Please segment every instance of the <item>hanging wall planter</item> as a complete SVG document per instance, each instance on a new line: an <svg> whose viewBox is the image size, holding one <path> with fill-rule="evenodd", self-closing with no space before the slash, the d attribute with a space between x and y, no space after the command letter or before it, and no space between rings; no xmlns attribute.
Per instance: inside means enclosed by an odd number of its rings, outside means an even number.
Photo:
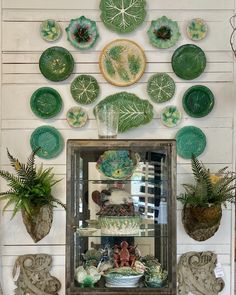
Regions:
<svg viewBox="0 0 236 295"><path fill-rule="evenodd" d="M37 170L35 163L35 156L39 149L38 148L32 152L26 164L22 163L8 152L8 157L12 166L17 174L13 174L7 171L0 170L0 176L6 180L10 188L8 191L0 193L0 200L4 200L7 201L3 209L4 212L10 205L13 205L13 210L12 219L16 214L17 212L21 212L24 224L25 224L27 231L35 242L37 242L46 236L50 231L53 219L53 208L56 203L65 208L64 204L52 196L51 191L52 187L60 180L54 180L54 175L51 170L52 168L43 169L42 165Z"/></svg>
<svg viewBox="0 0 236 295"><path fill-rule="evenodd" d="M52 225L53 217L53 211L52 207L48 206L44 206L38 209L33 216L30 216L25 210L21 210L22 216L23 221L28 232L34 241L36 243L45 237L50 231Z"/></svg>
<svg viewBox="0 0 236 295"><path fill-rule="evenodd" d="M227 202L235 202L235 181L236 177L234 173L227 171L227 167L220 169L217 173L213 174L206 168L202 162L201 162L193 155L191 160L193 175L195 180L195 184L183 184L186 193L181 194L178 198L184 205L182 213L182 221L187 234L192 238L198 241L205 241L215 234L219 227L222 215L222 205L226 206Z"/></svg>
<svg viewBox="0 0 236 295"><path fill-rule="evenodd" d="M200 241L204 241L208 239L213 236L218 229L219 228L222 215L222 209L220 205L212 206L204 208L202 207L196 207L189 205L185 205L182 212L182 222L184 226L185 230L189 236L195 240Z"/></svg>

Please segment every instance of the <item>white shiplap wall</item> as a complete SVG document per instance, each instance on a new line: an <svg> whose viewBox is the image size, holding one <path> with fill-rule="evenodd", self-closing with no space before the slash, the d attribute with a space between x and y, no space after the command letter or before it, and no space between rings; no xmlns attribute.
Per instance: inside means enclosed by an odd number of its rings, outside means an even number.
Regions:
<svg viewBox="0 0 236 295"><path fill-rule="evenodd" d="M99 100L110 94L121 91L129 91L135 93L141 98L148 99L146 92L146 83L149 76L156 72L168 72L176 82L176 94L170 103L178 106L182 110L182 97L187 88L195 84L203 84L209 87L215 95L215 106L213 110L207 117L200 119L192 119L185 114L182 122L177 128L169 129L160 124L160 110L168 103L154 106L155 112L155 119L147 125L120 135L119 138L173 138L180 127L188 125L194 125L201 128L205 132L208 141L206 150L200 159L214 171L226 165L233 169L234 149L233 140L234 62L233 57L229 44L229 37L231 30L228 19L234 12L234 0L181 0L177 1L169 0L148 0L148 10L146 22L133 33L124 36L139 43L145 50L148 62L146 72L139 82L127 88L118 88L107 83L100 74L98 64L98 59L101 49L110 41L121 36L106 29L99 19L99 0L49 0L34 1L30 0L2 0L2 65L1 112L0 116L1 132L1 143L0 156L2 169L10 169L8 160L6 156L6 146L15 155L24 161L31 151L29 143L30 135L36 127L45 124L49 124L59 129L66 140L70 138L97 138L96 124L92 112L93 105L85 107L89 114L89 122L83 129L75 130L70 128L65 119L66 110L75 104L70 94L70 84L76 74L87 73L94 75L100 83L101 93ZM12 266L17 256L28 253L48 253L53 255L54 261L52 273L60 279L63 285L60 295L64 295L65 235L65 212L59 208L55 210L53 226L49 235L37 244L33 243L26 231L19 215L10 222L11 210L7 211L1 218L1 226L2 282L5 295L13 295L14 284L11 278ZM67 48L72 54L76 62L74 73L68 80L58 83L47 81L40 73L38 66L38 61L42 51L51 45L41 39L39 33L39 25L45 19L50 18L58 20L63 28L67 27L71 18L76 18L83 15L97 21L100 37L95 47L91 50L81 52L72 47L66 39L65 30L61 39L53 44ZM197 44L206 52L208 62L205 72L197 79L193 81L183 81L173 74L170 62L173 52L180 44L191 43L186 37L185 30L186 22L194 17L200 17L206 20L209 26L209 34L207 38ZM191 250L200 251L211 250L216 252L225 272L226 287L221 294L227 295L234 294L232 283L232 230L231 225L233 212L230 207L224 211L220 229L215 236L208 240L200 243L193 240L185 233L180 219L181 209L178 203L177 239L178 245L178 255ZM182 37L176 46L168 50L158 50L150 45L146 33L151 20L164 15L178 21L182 32ZM61 113L56 118L47 121L38 119L31 111L29 104L31 94L40 86L51 86L58 90L63 97L64 107ZM64 180L58 184L54 191L55 196L65 202L65 172L66 159L64 150L62 154L55 159L44 161L37 159L39 163L44 162L45 166L54 166L54 172ZM181 183L191 181L191 169L189 161L178 158L178 193L182 190ZM6 189L6 184L1 180L1 190Z"/></svg>

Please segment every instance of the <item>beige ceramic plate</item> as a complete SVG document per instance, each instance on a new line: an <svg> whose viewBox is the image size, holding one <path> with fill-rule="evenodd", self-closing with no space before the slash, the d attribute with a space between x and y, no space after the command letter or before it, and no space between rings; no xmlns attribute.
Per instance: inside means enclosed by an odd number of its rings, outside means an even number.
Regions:
<svg viewBox="0 0 236 295"><path fill-rule="evenodd" d="M116 86L127 86L132 84L139 80L143 74L145 69L146 63L146 58L144 52L140 46L134 42L126 39L118 39L113 41L106 46L101 53L99 63L101 72L106 80L110 83Z"/></svg>

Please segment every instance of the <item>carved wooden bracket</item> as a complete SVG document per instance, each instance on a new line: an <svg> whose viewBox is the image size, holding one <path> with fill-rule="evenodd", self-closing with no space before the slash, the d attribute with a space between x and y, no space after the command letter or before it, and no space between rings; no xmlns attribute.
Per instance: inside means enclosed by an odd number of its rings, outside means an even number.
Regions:
<svg viewBox="0 0 236 295"><path fill-rule="evenodd" d="M225 284L222 278L216 278L214 272L216 266L217 260L217 255L212 252L209 251L205 252L187 252L181 256L178 265L178 295L186 295L190 292L195 295L216 295L223 290Z"/></svg>
<svg viewBox="0 0 236 295"><path fill-rule="evenodd" d="M58 291L61 289L61 284L57 278L51 276L49 272L52 266L52 256L45 254L38 254L34 255L29 254L23 255L18 257L15 263L13 270L13 278L17 277L15 283L17 287L14 294L17 295L58 295Z"/></svg>

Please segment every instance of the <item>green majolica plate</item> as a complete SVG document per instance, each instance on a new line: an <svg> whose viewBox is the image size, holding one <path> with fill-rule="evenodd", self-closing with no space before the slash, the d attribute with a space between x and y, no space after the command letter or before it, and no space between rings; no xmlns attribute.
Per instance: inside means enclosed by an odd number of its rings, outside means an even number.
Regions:
<svg viewBox="0 0 236 295"><path fill-rule="evenodd" d="M179 27L176 21L173 21L165 16L162 16L162 17L155 20L151 22L151 25L147 32L149 39L151 44L158 48L163 48L161 49L169 48L175 45L179 39L181 35L179 29Z"/></svg>
<svg viewBox="0 0 236 295"><path fill-rule="evenodd" d="M181 112L180 112L176 106L171 105L164 108L161 113L161 121L163 124L164 125L171 128L177 126L180 122L182 118Z"/></svg>
<svg viewBox="0 0 236 295"><path fill-rule="evenodd" d="M80 17L76 19L71 19L69 26L66 28L67 36L68 41L75 47L79 49L88 49L94 46L99 35L97 29L96 22L89 19L83 16Z"/></svg>
<svg viewBox="0 0 236 295"><path fill-rule="evenodd" d="M107 97L99 102L95 109L105 105L110 106L114 105L119 109L119 113L118 132L125 132L132 128L138 127L141 125L149 123L153 118L153 107L148 100L144 100L139 98L139 97L132 93L126 92L119 92L121 93L116 93Z"/></svg>
<svg viewBox="0 0 236 295"><path fill-rule="evenodd" d="M153 102L158 103L166 102L172 98L175 92L175 83L174 81L168 74L164 73L157 73L159 74L155 74L149 78L147 85L147 90L148 94L152 100Z"/></svg>
<svg viewBox="0 0 236 295"><path fill-rule="evenodd" d="M199 47L193 44L186 44L177 48L172 57L172 66L173 70L177 76L183 79L187 80L191 80L196 78L200 76L203 72L206 66L206 57L202 49Z"/></svg>
<svg viewBox="0 0 236 295"><path fill-rule="evenodd" d="M207 31L208 30L206 22L202 19L198 18L194 19L193 19L188 23L187 28L187 34L190 39L194 41L198 41L203 39L206 37Z"/></svg>
<svg viewBox="0 0 236 295"><path fill-rule="evenodd" d="M52 19L48 19L48 20L43 21L41 25L40 26L40 34L42 38L43 39L48 42L52 42L58 40L60 37L62 32L60 27L59 23Z"/></svg>
<svg viewBox="0 0 236 295"><path fill-rule="evenodd" d="M105 79L112 84L118 86L127 86L132 84L139 80L143 74L146 66L146 58L144 52L140 46L136 43L130 40L124 39L118 39L109 43L103 50L100 56L99 64L101 72Z"/></svg>
<svg viewBox="0 0 236 295"><path fill-rule="evenodd" d="M89 75L80 75L75 78L71 84L70 90L72 95L72 96L77 103L84 104L86 105L92 103L98 97L99 93L99 85L96 79L93 77Z"/></svg>
<svg viewBox="0 0 236 295"><path fill-rule="evenodd" d="M72 127L78 128L84 126L87 121L88 117L86 112L80 107L79 107L76 106L69 109L66 115L66 117L68 124Z"/></svg>
<svg viewBox="0 0 236 295"><path fill-rule="evenodd" d="M210 89L208 87L200 85L196 85L191 87L185 92L185 93L183 97L183 101L182 101L184 109L189 116L198 118L203 117L210 113L213 108L214 104L214 96Z"/></svg>
<svg viewBox="0 0 236 295"><path fill-rule="evenodd" d="M55 82L62 81L66 79L72 74L74 66L74 60L72 56L68 50L62 47L55 46L47 49L43 52L40 58L39 62L39 66L40 70L44 77L48 79L48 80L55 81Z"/></svg>
<svg viewBox="0 0 236 295"><path fill-rule="evenodd" d="M191 159L193 153L196 157L202 154L205 149L206 145L206 137L202 130L196 127L192 126L186 126L179 130L176 135L177 147L177 154L181 157L187 159Z"/></svg>
<svg viewBox="0 0 236 295"><path fill-rule="evenodd" d="M45 125L35 129L31 136L30 141L31 146L32 150L34 150L39 147L40 147L40 149L37 153L38 156L45 159L50 159L55 157L59 155L62 151L64 147L64 141L62 136L59 131L55 128L47 125Z"/></svg>
<svg viewBox="0 0 236 295"><path fill-rule="evenodd" d="M53 117L57 115L61 110L62 106L62 100L60 95L55 89L48 87L41 87L34 92L31 97L30 104L31 108L35 115L39 117L44 119L48 119Z"/></svg>
<svg viewBox="0 0 236 295"><path fill-rule="evenodd" d="M110 29L119 33L128 33L134 31L138 26L142 24L145 18L146 14L145 5L146 7L146 0L101 0L100 5L101 15L101 19L106 27Z"/></svg>

